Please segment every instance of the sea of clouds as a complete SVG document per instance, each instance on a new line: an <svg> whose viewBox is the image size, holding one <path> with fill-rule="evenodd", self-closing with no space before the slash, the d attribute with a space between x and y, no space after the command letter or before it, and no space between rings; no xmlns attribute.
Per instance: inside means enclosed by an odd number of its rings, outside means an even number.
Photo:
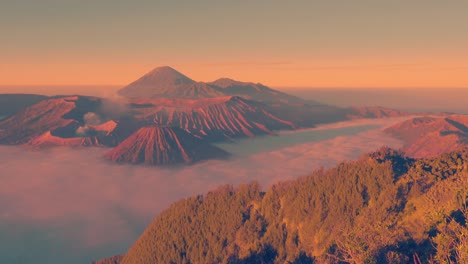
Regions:
<svg viewBox="0 0 468 264"><path fill-rule="evenodd" d="M81 149L57 148L41 151L34 151L19 147L0 146L0 263L87 263L103 257L124 253L156 215L180 198L203 193L224 184L239 184L256 180L266 189L272 184L305 175L320 167L331 167L343 160L352 160L367 152L375 150L384 145L396 148L402 147L402 142L383 134L382 128L403 119L362 120L339 123L295 132L284 132L277 135L233 142L219 145L234 154L226 161L208 161L178 168L162 168L114 164L102 159L108 149L98 148L85 148Z"/></svg>

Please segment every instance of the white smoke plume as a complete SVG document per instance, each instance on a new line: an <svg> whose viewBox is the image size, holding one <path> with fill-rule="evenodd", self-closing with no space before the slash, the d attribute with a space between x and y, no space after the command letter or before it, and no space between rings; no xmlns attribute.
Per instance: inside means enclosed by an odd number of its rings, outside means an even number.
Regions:
<svg viewBox="0 0 468 264"><path fill-rule="evenodd" d="M77 128L76 133L77 136L87 136L91 129L93 128L90 126L95 126L100 124L102 123L101 118L97 114L92 112L88 112L83 116L84 124L84 125Z"/></svg>

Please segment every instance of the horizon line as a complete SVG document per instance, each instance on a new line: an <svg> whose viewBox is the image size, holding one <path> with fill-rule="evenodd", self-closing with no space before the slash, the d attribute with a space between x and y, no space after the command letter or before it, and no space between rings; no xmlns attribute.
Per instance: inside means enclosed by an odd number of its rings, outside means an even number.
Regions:
<svg viewBox="0 0 468 264"><path fill-rule="evenodd" d="M464 86L299 86L277 85L265 85L272 88L297 89L337 89L335 90L344 89L399 89L468 89L468 86L462 87ZM98 87L124 87L129 84L0 84L0 87Z"/></svg>

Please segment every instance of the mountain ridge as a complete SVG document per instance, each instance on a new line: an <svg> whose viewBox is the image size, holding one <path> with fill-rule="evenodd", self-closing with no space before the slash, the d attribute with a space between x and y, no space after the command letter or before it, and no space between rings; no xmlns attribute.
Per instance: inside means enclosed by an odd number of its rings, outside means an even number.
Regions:
<svg viewBox="0 0 468 264"><path fill-rule="evenodd" d="M113 146L128 135L137 124L134 122L118 116L118 121L112 120L120 114L108 113L105 100L97 97L83 96L58 96L43 100L31 106L4 120L0 120L0 144L13 145L19 145L24 144L35 147L41 148L51 146L60 146L61 144L69 146Z"/></svg>
<svg viewBox="0 0 468 264"><path fill-rule="evenodd" d="M394 125L383 131L404 141L405 143L403 150L407 155L420 158L436 156L446 152L453 151L468 146L468 116L464 115L455 115L446 117L433 117L427 116L410 119Z"/></svg>
<svg viewBox="0 0 468 264"><path fill-rule="evenodd" d="M285 102L293 104L321 104L317 102L304 100L295 96L278 91L259 83L237 81L229 78L221 78L211 82L197 82L167 65L161 67L157 67L118 91L117 94L129 98L176 98L193 99L210 98L228 96L241 96L247 99L255 100L263 102Z"/></svg>
<svg viewBox="0 0 468 264"><path fill-rule="evenodd" d="M463 255L456 254L459 245L466 245L466 240L461 239L467 230L465 223L468 213L460 203L468 202L467 197L458 195L467 193L468 159L468 149L444 154L430 159L411 159L392 149L384 148L362 156L359 160L343 162L331 169L315 171L310 175L286 182L276 183L263 192L257 182L237 186L225 185L207 193L186 198L174 203L156 217L124 255L113 258L118 264L137 263L334 263L338 260L350 263L410 263L411 259L420 259L424 263L434 260L444 259L448 256L457 263L463 263ZM463 229L451 229L455 226Z"/></svg>
<svg viewBox="0 0 468 264"><path fill-rule="evenodd" d="M198 100L186 99L141 99L136 101L139 105L148 106L147 108L142 107L136 109L136 117L150 123L181 128L200 138L205 138L210 141L228 140L240 137L251 137L258 135L274 134L275 130L296 128L295 124L289 121L282 119L267 111L262 103L250 100L237 96L226 96L215 98L206 98Z"/></svg>
<svg viewBox="0 0 468 264"><path fill-rule="evenodd" d="M283 102L293 104L318 104L320 103L304 100L295 96L287 94L283 92L275 90L260 83L246 82L239 81L228 78L221 78L211 82L207 83L217 88L221 91L227 95L241 96L247 99L254 100L262 102Z"/></svg>

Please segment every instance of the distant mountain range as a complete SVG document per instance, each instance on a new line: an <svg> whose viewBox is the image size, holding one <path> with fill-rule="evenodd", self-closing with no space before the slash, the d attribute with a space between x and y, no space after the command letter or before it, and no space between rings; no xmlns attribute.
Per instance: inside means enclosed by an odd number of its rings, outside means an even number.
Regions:
<svg viewBox="0 0 468 264"><path fill-rule="evenodd" d="M175 98L190 99L211 98L227 96L241 96L245 98L262 102L311 103L313 102L304 100L297 97L280 92L260 84L241 82L226 78L222 78L210 83L197 82L168 66L156 68L146 74L142 77L118 91L118 94L130 98ZM316 101L312 103L318 104Z"/></svg>
<svg viewBox="0 0 468 264"><path fill-rule="evenodd" d="M0 107L0 114L9 117L0 121L0 144L15 145L24 145L36 148L60 146L82 147L86 146L117 147L108 157L112 160L120 162L143 163L158 165L181 163L189 163L224 155L209 144L216 141L231 140L237 138L272 134L276 131L310 127L321 124L360 118L382 118L408 115L410 113L378 107L341 108L299 98L270 88L258 83L242 82L224 78L209 83L197 82L168 66L156 68L117 92L123 97L119 102L97 97L75 95L47 97L32 95L0 95L0 101L15 100L20 103L15 107ZM199 152L191 152L192 148L198 148L198 141L207 149L212 149L216 155L205 155ZM174 147L175 141L182 139L186 143L181 147ZM153 134L163 136L154 138L148 137ZM193 153L187 158L182 152ZM141 139L148 135L147 142ZM188 140L190 135L195 141ZM142 149L148 150L141 154Z"/></svg>

